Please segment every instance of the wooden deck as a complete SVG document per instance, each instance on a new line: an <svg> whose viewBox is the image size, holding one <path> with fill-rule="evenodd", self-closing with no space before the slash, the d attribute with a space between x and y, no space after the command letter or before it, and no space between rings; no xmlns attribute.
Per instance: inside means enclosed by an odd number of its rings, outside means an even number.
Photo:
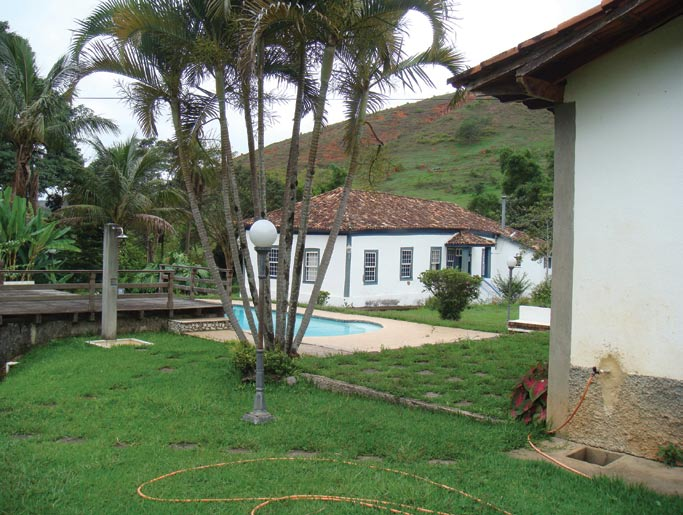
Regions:
<svg viewBox="0 0 683 515"><path fill-rule="evenodd" d="M44 320L71 320L75 323L86 318L92 322L102 315L103 272L99 270L21 270L22 280L18 282L5 281L5 275L19 272L7 272L0 268L0 325L12 321L26 321L40 323ZM166 265L160 269L120 270L116 283L119 293L117 299L117 314L129 317L145 318L145 314L168 317L187 316L223 316L223 309L220 303L196 299L195 295L218 294L218 289L213 280L202 276L201 272L207 268L172 265ZM43 277L47 274L66 280L36 284L31 279L36 276ZM224 269L218 269L225 279L224 287L231 288L231 271ZM136 282L122 282L117 280L124 276L135 278ZM67 282L80 277L82 282ZM129 293L144 291L156 293ZM87 277L87 282L83 282L82 277Z"/></svg>
<svg viewBox="0 0 683 515"><path fill-rule="evenodd" d="M77 323L80 317L92 320L101 315L101 297L97 296L91 301L87 295L81 295L68 292L51 290L36 290L26 291L6 290L0 289L0 324L19 319L41 322L44 316L53 319L70 319ZM157 296L121 295L117 301L117 313L142 318L147 314L169 317L183 315L201 316L206 315L223 315L222 305L201 300L178 297L173 298L172 310L169 308L167 295L161 294Z"/></svg>

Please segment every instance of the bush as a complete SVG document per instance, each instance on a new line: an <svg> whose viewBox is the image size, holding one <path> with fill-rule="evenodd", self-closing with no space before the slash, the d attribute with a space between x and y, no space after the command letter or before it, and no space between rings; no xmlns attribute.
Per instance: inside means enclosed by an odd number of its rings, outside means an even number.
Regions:
<svg viewBox="0 0 683 515"><path fill-rule="evenodd" d="M330 292L322 290L319 293L316 305L321 306L325 306L329 300L330 296Z"/></svg>
<svg viewBox="0 0 683 515"><path fill-rule="evenodd" d="M551 279L546 277L542 282L535 286L532 292L531 297L531 301L534 305L544 307L551 307Z"/></svg>
<svg viewBox="0 0 683 515"><path fill-rule="evenodd" d="M673 443L669 442L668 444L659 447L657 455L660 460L669 466L683 466L683 448Z"/></svg>
<svg viewBox="0 0 683 515"><path fill-rule="evenodd" d="M264 353L264 372L266 380L276 381L293 374L297 368L292 358L283 352L279 351L269 351L267 349ZM248 343L242 342L235 343L233 358L234 365L241 375L243 381L251 381L255 379L256 363L256 350L254 346Z"/></svg>
<svg viewBox="0 0 683 515"><path fill-rule="evenodd" d="M479 294L479 286L482 278L452 269L444 269L442 270L429 270L420 274L418 278L429 292L433 295L433 299L428 302L428 307L435 307L443 319L454 320L459 320L462 313L469 303L475 300Z"/></svg>
<svg viewBox="0 0 683 515"><path fill-rule="evenodd" d="M514 274L513 272L512 278L506 277L505 278L498 274L493 278L493 282L495 285L501 292L505 301L512 303L517 302L522 296L531 284L525 273L519 274Z"/></svg>
<svg viewBox="0 0 683 515"><path fill-rule="evenodd" d="M456 141L462 144L467 145L473 144L478 142L486 136L492 134L490 118L486 117L473 116L463 120L456 133Z"/></svg>

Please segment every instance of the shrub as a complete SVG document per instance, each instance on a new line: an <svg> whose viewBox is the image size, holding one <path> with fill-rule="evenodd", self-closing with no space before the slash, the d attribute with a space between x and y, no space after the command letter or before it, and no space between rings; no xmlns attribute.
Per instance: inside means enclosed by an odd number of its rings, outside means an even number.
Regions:
<svg viewBox="0 0 683 515"><path fill-rule="evenodd" d="M512 391L512 406L510 414L515 419L522 420L525 424L545 422L547 414L547 399L548 377L547 367L543 363L539 362L526 373L514 387Z"/></svg>
<svg viewBox="0 0 683 515"><path fill-rule="evenodd" d="M433 295L433 299L428 302L429 307L435 307L443 319L459 320L462 313L469 303L476 299L479 294L479 286L482 278L452 269L444 269L442 270L429 270L420 274L418 278L422 283L427 291Z"/></svg>
<svg viewBox="0 0 683 515"><path fill-rule="evenodd" d="M276 381L293 374L296 370L296 366L292 358L283 352L275 350L271 351L267 350L264 353L264 372L266 380ZM251 381L255 379L256 363L256 350L254 346L248 343L242 342L237 342L234 347L233 360L234 365L241 375L243 381Z"/></svg>
<svg viewBox="0 0 683 515"><path fill-rule="evenodd" d="M505 278L498 274L493 278L493 282L495 285L501 292L505 301L512 303L514 303L518 301L529 287L530 283L525 273L520 274L513 274L511 278L506 276Z"/></svg>
<svg viewBox="0 0 683 515"><path fill-rule="evenodd" d="M486 136L492 134L491 126L491 120L487 117L472 116L463 120L456 133L456 138L457 142L467 145L477 143Z"/></svg>
<svg viewBox="0 0 683 515"><path fill-rule="evenodd" d="M660 446L657 455L660 459L664 463L669 466L683 466L683 448L673 443L670 442L666 445Z"/></svg>
<svg viewBox="0 0 683 515"><path fill-rule="evenodd" d="M325 306L329 300L330 296L330 292L322 290L319 293L316 305L321 306Z"/></svg>
<svg viewBox="0 0 683 515"><path fill-rule="evenodd" d="M546 278L540 283L533 288L531 295L531 300L534 305L538 306L547 307L551 307L551 278Z"/></svg>

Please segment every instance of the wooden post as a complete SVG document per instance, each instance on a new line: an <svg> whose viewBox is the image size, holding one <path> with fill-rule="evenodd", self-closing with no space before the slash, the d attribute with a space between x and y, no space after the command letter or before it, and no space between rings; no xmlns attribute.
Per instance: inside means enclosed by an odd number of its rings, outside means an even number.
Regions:
<svg viewBox="0 0 683 515"><path fill-rule="evenodd" d="M195 286L196 268L194 267L193 266L190 272L190 278L189 289L190 287L189 296L192 301L193 300L195 295L195 289L194 291Z"/></svg>
<svg viewBox="0 0 683 515"><path fill-rule="evenodd" d="M168 289L167 298L167 308L169 311L169 316L171 317L173 316L174 300L174 277L175 271L171 269L168 273L168 281L167 285Z"/></svg>
<svg viewBox="0 0 683 515"><path fill-rule="evenodd" d="M5 274L4 269L4 261L0 259L0 286L4 285L4 278Z"/></svg>
<svg viewBox="0 0 683 515"><path fill-rule="evenodd" d="M95 317L95 301L94 303L95 295L96 272L90 272L89 276L88 297L89 304L90 318L89 316L90 321L94 321Z"/></svg>

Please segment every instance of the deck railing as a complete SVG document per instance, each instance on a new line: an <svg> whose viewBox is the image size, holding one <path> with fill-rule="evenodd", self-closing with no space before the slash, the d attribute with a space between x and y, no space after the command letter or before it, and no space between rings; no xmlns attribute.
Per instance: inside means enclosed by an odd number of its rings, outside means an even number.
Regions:
<svg viewBox="0 0 683 515"><path fill-rule="evenodd" d="M218 295L217 283L208 275L208 268L204 267L175 265L162 265L157 269L119 270L118 297L133 298L167 297L167 309L173 310L175 294L183 295L193 299L198 295ZM55 292L62 291L88 296L90 308L94 311L95 298L102 292L102 270L29 270L11 271L0 268L0 291L6 294L1 297L8 298L7 294L15 291L20 295L30 296L31 300L46 300L55 298ZM230 291L232 276L231 270L219 269L222 284ZM7 277L20 274L24 281L8 281Z"/></svg>

